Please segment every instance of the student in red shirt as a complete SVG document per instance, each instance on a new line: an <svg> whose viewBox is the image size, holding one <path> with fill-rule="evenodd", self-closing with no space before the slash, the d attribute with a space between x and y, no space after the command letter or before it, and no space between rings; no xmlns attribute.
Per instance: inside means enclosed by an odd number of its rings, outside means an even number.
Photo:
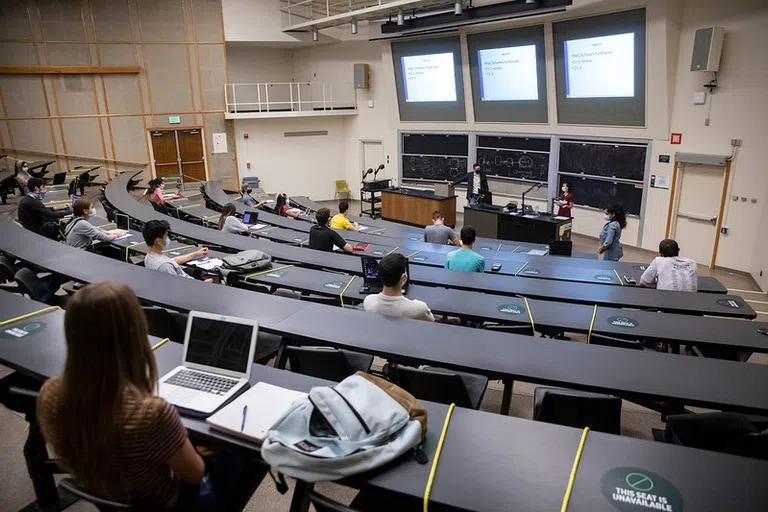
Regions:
<svg viewBox="0 0 768 512"><path fill-rule="evenodd" d="M572 217L571 213L574 202L574 195L571 191L572 187L570 182L564 181L561 186L562 193L556 203L559 207L557 215L564 217Z"/></svg>

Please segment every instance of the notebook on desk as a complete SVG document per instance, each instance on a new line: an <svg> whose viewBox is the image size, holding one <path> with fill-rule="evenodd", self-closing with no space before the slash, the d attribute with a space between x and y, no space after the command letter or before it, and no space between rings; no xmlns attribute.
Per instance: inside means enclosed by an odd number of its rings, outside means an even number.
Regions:
<svg viewBox="0 0 768 512"><path fill-rule="evenodd" d="M306 397L307 393L292 390L272 385L265 382L259 382L222 409L206 419L212 428L251 441L262 443L270 428L277 422L296 400Z"/></svg>

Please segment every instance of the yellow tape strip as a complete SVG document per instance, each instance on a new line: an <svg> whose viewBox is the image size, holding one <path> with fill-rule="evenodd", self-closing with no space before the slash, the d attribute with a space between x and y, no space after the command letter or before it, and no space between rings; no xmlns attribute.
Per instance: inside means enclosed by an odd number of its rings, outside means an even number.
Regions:
<svg viewBox="0 0 768 512"><path fill-rule="evenodd" d="M164 338L157 343L151 347L151 350L155 350L169 341L170 341L169 338Z"/></svg>
<svg viewBox="0 0 768 512"><path fill-rule="evenodd" d="M529 317L533 331L533 335L535 336L536 334L535 325L531 310L531 309L528 302L527 297L523 297L526 308L528 312Z"/></svg>
<svg viewBox="0 0 768 512"><path fill-rule="evenodd" d="M423 251L422 250L418 250L412 253L407 255L406 258L409 258L416 255L417 254L418 254Z"/></svg>
<svg viewBox="0 0 768 512"><path fill-rule="evenodd" d="M102 225L96 226L94 227L97 227L101 229L105 228L107 226L111 226L116 224L114 222L110 222Z"/></svg>
<svg viewBox="0 0 768 512"><path fill-rule="evenodd" d="M340 304L343 309L344 305L343 296L352 283L357 277L358 276L352 276L352 277L347 284L343 289L341 292L340 297Z"/></svg>
<svg viewBox="0 0 768 512"><path fill-rule="evenodd" d="M284 269L293 267L295 265L285 265L280 267L274 268L272 268L254 273L248 275L243 278L246 282L249 278L258 276L264 274L277 271Z"/></svg>
<svg viewBox="0 0 768 512"><path fill-rule="evenodd" d="M45 308L22 315L0 322L0 326L6 325L12 323L34 316L45 313L50 311L59 309L59 306L51 306Z"/></svg>
<svg viewBox="0 0 768 512"><path fill-rule="evenodd" d="M455 405L454 403L451 403L445 418L442 430L433 460L424 494L423 503L423 512L428 512L429 499L439 459L446 435L448 427Z"/></svg>
<svg viewBox="0 0 768 512"><path fill-rule="evenodd" d="M214 214L216 215L211 215L202 217L203 220L207 220L215 218L218 218L222 215L220 214Z"/></svg>
<svg viewBox="0 0 768 512"><path fill-rule="evenodd" d="M194 245L183 245L179 247L166 249L162 251L163 254L167 253L186 249L194 247L198 247Z"/></svg>
<svg viewBox="0 0 768 512"><path fill-rule="evenodd" d="M616 269L614 269L614 273L616 274L617 278L618 279L621 286L624 286L624 283L622 279L619 275Z"/></svg>
<svg viewBox="0 0 768 512"><path fill-rule="evenodd" d="M397 246L394 248L385 255L385 256L393 253L399 249L399 246Z"/></svg>
<svg viewBox="0 0 768 512"><path fill-rule="evenodd" d="M583 431L573 464L568 483L561 507L561 512L566 512L567 510L575 479L579 463L585 444L589 428L585 427Z"/></svg>
<svg viewBox="0 0 768 512"><path fill-rule="evenodd" d="M518 271L513 275L518 276L521 271L527 266L529 262L525 262L518 270Z"/></svg>
<svg viewBox="0 0 768 512"><path fill-rule="evenodd" d="M591 320L586 343L589 344L591 340L591 336L595 320L598 307L595 304L594 308L592 318Z"/></svg>
<svg viewBox="0 0 768 512"><path fill-rule="evenodd" d="M71 199L63 199L65 200L61 200L49 201L42 204L47 205L55 205L60 204L67 203L71 202Z"/></svg>
<svg viewBox="0 0 768 512"><path fill-rule="evenodd" d="M134 242L136 243L132 243L125 248L125 260L127 263L129 255L129 250L133 247L134 247L138 245L144 244L147 242Z"/></svg>

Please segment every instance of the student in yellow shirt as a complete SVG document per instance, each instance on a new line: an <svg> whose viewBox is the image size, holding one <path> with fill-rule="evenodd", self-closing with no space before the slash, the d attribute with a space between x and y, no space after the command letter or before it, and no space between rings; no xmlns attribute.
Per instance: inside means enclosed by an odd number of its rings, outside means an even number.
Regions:
<svg viewBox="0 0 768 512"><path fill-rule="evenodd" d="M356 232L359 231L359 226L357 222L351 223L347 217L349 208L349 204L345 199L339 202L339 210L340 212L332 217L330 227L333 229L339 229L348 230Z"/></svg>

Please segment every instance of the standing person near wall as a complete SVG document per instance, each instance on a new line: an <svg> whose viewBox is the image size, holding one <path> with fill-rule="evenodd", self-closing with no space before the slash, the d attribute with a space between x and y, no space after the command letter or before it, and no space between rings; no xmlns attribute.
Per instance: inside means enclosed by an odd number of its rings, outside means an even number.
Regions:
<svg viewBox="0 0 768 512"><path fill-rule="evenodd" d="M568 217L572 217L572 210L574 203L574 194L571 192L572 186L570 182L564 181L561 186L562 193L559 198L559 199L554 202L559 206L557 216Z"/></svg>
<svg viewBox="0 0 768 512"><path fill-rule="evenodd" d="M620 241L622 231L626 226L626 216L623 207L617 204L606 208L604 216L605 223L599 235L599 241L600 245L597 252L603 255L603 260L610 261L619 261L623 256L623 250Z"/></svg>

